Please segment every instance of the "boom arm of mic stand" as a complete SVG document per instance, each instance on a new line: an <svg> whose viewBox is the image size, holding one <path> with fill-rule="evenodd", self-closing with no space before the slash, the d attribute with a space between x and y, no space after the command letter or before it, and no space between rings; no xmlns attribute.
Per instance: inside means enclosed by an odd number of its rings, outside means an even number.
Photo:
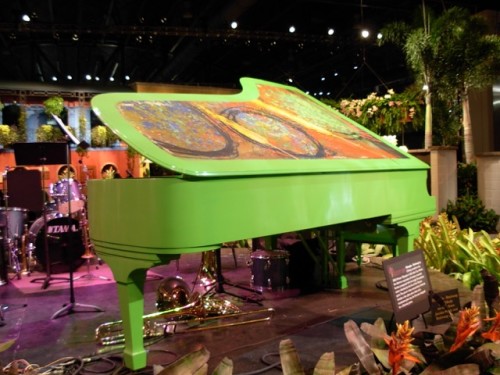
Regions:
<svg viewBox="0 0 500 375"><path fill-rule="evenodd" d="M70 132L65 125L61 119L57 116L53 114L52 115L52 116L61 129L68 138L75 144L79 147L86 149L90 146L89 145L88 143L84 141L79 141L75 136L75 135Z"/></svg>

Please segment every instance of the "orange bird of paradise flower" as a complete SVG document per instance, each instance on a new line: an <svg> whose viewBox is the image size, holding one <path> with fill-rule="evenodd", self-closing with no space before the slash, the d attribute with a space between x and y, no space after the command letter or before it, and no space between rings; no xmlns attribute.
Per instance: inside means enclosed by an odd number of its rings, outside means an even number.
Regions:
<svg viewBox="0 0 500 375"><path fill-rule="evenodd" d="M485 319L485 321L493 321L492 325L488 331L481 334L483 338L487 339L493 342L499 341L500 339L500 312L497 312L496 317L492 318Z"/></svg>
<svg viewBox="0 0 500 375"><path fill-rule="evenodd" d="M461 347L469 337L473 335L478 329L480 324L479 315L479 307L473 306L469 309L465 309L460 312L459 316L459 320L457 326L457 332L454 343L450 349L450 353L454 351Z"/></svg>
<svg viewBox="0 0 500 375"><path fill-rule="evenodd" d="M412 335L414 328L410 328L409 321L406 321L402 324L397 324L397 333L392 332L390 338L389 336L383 339L389 347L389 365L391 366L393 374L398 374L401 366L401 362L405 359L412 361L416 363L420 363L419 359L410 354L411 348L411 341L413 341Z"/></svg>

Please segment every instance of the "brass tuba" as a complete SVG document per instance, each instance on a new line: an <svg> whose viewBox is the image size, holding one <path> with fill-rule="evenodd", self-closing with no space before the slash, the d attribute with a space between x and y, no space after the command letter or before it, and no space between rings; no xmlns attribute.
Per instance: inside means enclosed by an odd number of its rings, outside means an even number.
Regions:
<svg viewBox="0 0 500 375"><path fill-rule="evenodd" d="M187 283L181 277L170 277L162 281L157 290L157 307L160 311L143 316L143 338L160 337L176 333L184 333L268 321L272 318L275 309L265 308L257 310L242 311L236 306L230 302L219 298L210 292L201 295L197 293L190 293ZM124 343L122 320L101 324L96 330L96 339L100 345L112 345ZM257 316L253 319L243 320L248 316Z"/></svg>

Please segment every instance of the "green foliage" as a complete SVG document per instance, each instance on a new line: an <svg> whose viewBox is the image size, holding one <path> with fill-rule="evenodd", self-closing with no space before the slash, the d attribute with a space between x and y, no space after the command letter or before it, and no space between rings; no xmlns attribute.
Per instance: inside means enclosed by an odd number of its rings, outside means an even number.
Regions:
<svg viewBox="0 0 500 375"><path fill-rule="evenodd" d="M19 137L16 126L2 125L0 125L0 145L2 145L6 147L18 141Z"/></svg>
<svg viewBox="0 0 500 375"><path fill-rule="evenodd" d="M476 231L483 230L489 233L495 233L499 217L493 209L486 209L480 198L474 195L465 195L457 198L456 202L448 201L446 212L449 218L456 217L461 228L469 228Z"/></svg>
<svg viewBox="0 0 500 375"><path fill-rule="evenodd" d="M415 129L420 128L423 122L422 115L423 102L421 93L409 88L402 93L396 93L392 90L388 90L386 94L382 96L372 93L365 98L361 99L344 99L339 102L324 101L338 110L343 114L376 133L381 135L400 134L409 126Z"/></svg>
<svg viewBox="0 0 500 375"><path fill-rule="evenodd" d="M101 125L96 125L91 130L91 147L109 147L113 145L120 138L110 130L107 126Z"/></svg>
<svg viewBox="0 0 500 375"><path fill-rule="evenodd" d="M460 103L456 101L447 101L435 96L433 100L432 111L432 120L433 124L432 131L432 145L449 146L457 146L460 144L461 134L460 130L462 127L462 109Z"/></svg>
<svg viewBox="0 0 500 375"><path fill-rule="evenodd" d="M40 125L36 132L36 142L56 142L65 140L64 134L62 132L59 127L47 124L43 124L45 125Z"/></svg>
<svg viewBox="0 0 500 375"><path fill-rule="evenodd" d="M467 195L478 195L477 186L477 167L475 163L458 163L457 168L457 186L458 190L457 194L459 197Z"/></svg>
<svg viewBox="0 0 500 375"><path fill-rule="evenodd" d="M441 213L435 222L429 217L421 223L419 236L415 241L414 247L424 251L427 266L444 273L453 275L471 289L482 282L480 272L483 268L500 280L500 236L493 238L485 231L475 232L471 229L461 230L457 220L450 221L445 213Z"/></svg>
<svg viewBox="0 0 500 375"><path fill-rule="evenodd" d="M44 107L44 111L49 117L53 114L57 116L60 116L64 109L64 99L58 96L54 96L49 98L43 102Z"/></svg>

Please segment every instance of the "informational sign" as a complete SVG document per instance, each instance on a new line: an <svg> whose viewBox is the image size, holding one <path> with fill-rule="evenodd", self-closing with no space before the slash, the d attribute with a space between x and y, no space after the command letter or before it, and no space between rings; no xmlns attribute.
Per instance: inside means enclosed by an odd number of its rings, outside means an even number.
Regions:
<svg viewBox="0 0 500 375"><path fill-rule="evenodd" d="M387 260L383 262L383 266L389 292L393 308L396 323L403 323L407 320L412 320L424 313L430 310L430 306L429 295L431 290L431 286L422 250L416 250Z"/></svg>
<svg viewBox="0 0 500 375"><path fill-rule="evenodd" d="M458 313L460 309L460 302L458 289L454 289L436 293L434 293L431 305L432 325L437 325L452 322L452 315Z"/></svg>

